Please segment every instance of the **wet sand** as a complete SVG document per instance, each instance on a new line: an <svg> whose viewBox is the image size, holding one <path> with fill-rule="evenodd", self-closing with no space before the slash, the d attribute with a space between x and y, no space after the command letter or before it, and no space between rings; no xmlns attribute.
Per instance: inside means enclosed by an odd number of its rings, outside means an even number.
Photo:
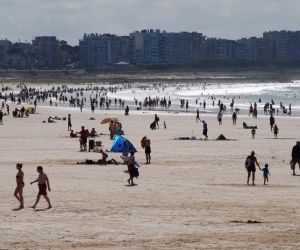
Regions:
<svg viewBox="0 0 300 250"><path fill-rule="evenodd" d="M201 136L202 124L195 122L195 116L180 114L160 114L161 129L153 131L148 128L154 117L154 113L131 114L126 118L123 113L112 111L101 111L97 113L71 111L74 131L79 131L81 124L90 129L95 126L97 132L108 134L107 125L100 125L100 120L109 115L119 116L127 137L138 149L136 157L141 164L140 177L135 181L138 185L131 187L127 186L127 176L124 172L126 166L95 166L77 165L76 162L87 158L96 160L101 157L96 153L79 152L78 139L68 138L67 121L59 121L55 124L41 123L50 116L67 116L68 111L57 108L38 108L39 113L23 119L8 117L4 117L4 125L0 126L1 184L0 195L1 199L0 212L0 249L299 249L300 209L300 176L292 176L289 164L292 147L299 136L300 118L275 117L280 130L279 139L275 140L270 130L267 117L252 118L239 116L237 126L233 127L230 116L224 116L223 126L218 126L216 115L200 116L208 122L210 141L186 141L174 140L174 137ZM36 165L43 165L50 180L52 191L49 195L53 205L52 210L42 210L48 206L42 197L37 212L28 207L34 203L38 187L29 183L37 177ZM246 185L245 157L254 149L260 164L270 163L270 184L264 187L262 173L257 171L256 187ZM25 210L13 211L18 205L13 196L15 185L15 162L23 162L25 177ZM140 139L145 135L152 140L152 164L148 166L144 164L145 160L144 153L140 146ZM256 139L252 141L250 131L242 128L242 121L258 126ZM106 149L110 149L112 143L106 134L100 137ZM222 132L230 141L214 141ZM119 154L109 153L109 157L119 160ZM167 130L162 129L162 121L167 123ZM250 220L262 223L247 223ZM95 121L88 120L93 116Z"/></svg>

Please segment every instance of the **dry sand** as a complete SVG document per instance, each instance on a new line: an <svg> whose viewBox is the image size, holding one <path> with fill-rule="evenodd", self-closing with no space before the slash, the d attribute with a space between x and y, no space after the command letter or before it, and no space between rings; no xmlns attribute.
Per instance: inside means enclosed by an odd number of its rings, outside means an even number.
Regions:
<svg viewBox="0 0 300 250"><path fill-rule="evenodd" d="M128 138L136 145L139 151L136 157L143 166L140 170L140 178L136 180L137 186L128 187L126 181L128 177L123 171L127 168L123 166L94 166L76 165L77 160L98 159L99 153L80 153L78 139L68 138L67 121L60 121L55 124L41 124L49 115L66 116L68 111L57 108L38 108L39 114L32 115L27 119L5 117L4 125L0 126L1 184L0 195L0 249L299 249L300 211L300 176L292 176L289 167L291 149L299 135L300 118L276 118L280 131L278 140L274 140L269 128L267 118L260 117L256 120L248 117L238 117L238 125L233 128L230 116L224 117L223 126L217 126L216 115L204 117L209 127L209 138L213 139L222 133L233 141L177 141L172 139L179 136L191 136L193 131L198 138L201 134L202 123L195 123L195 116L167 114L160 115L160 122L166 121L168 129L150 130L149 125L154 117L153 113L125 116L121 113L110 111L102 111L96 114L71 111L74 129L78 131L82 124L89 128L95 127L98 132L107 133L107 126L99 124L106 115L115 115L119 116ZM38 186L28 184L37 177L36 166L42 164L53 188L50 194L54 209L43 211L35 211L27 207L34 203ZM254 149L260 164L270 163L270 185L264 186L261 172L257 172L257 187L246 186L245 157ZM15 162L23 162L25 175L25 210L13 211L18 205L13 196L15 185ZM148 166L144 165L144 154L140 146L140 140L146 134L152 141L152 164ZM252 141L250 131L242 128L242 121L252 124L258 125L256 139ZM107 149L112 145L107 135L100 137ZM38 208L44 208L48 206L42 198ZM260 221L260 224L247 224L248 220ZM108 154L118 160L119 154ZM96 117L95 121L88 120L92 116Z"/></svg>

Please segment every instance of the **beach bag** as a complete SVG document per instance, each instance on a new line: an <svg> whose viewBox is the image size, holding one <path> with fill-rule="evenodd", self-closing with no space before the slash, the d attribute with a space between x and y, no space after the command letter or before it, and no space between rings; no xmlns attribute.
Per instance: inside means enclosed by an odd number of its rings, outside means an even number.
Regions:
<svg viewBox="0 0 300 250"><path fill-rule="evenodd" d="M247 157L245 161L245 168L248 170L250 166L250 162L251 164L249 157Z"/></svg>
<svg viewBox="0 0 300 250"><path fill-rule="evenodd" d="M295 161L292 159L290 162L290 166L291 170L294 170L296 165Z"/></svg>

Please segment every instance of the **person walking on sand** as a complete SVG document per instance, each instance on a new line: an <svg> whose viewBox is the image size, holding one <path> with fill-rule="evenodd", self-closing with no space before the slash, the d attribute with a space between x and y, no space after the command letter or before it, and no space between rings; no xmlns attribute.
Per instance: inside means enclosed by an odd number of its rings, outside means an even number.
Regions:
<svg viewBox="0 0 300 250"><path fill-rule="evenodd" d="M270 119L270 123L271 131L273 131L273 127L275 123L275 119L273 115L271 113Z"/></svg>
<svg viewBox="0 0 300 250"><path fill-rule="evenodd" d="M4 114L1 108L0 110L0 124L2 125L3 124L3 120Z"/></svg>
<svg viewBox="0 0 300 250"><path fill-rule="evenodd" d="M296 165L298 162L299 168L300 170L300 141L297 141L295 146L293 147L292 152L291 168L293 172L293 175L296 175L295 170Z"/></svg>
<svg viewBox="0 0 300 250"><path fill-rule="evenodd" d="M256 129L254 128L251 129L252 139L255 139Z"/></svg>
<svg viewBox="0 0 300 250"><path fill-rule="evenodd" d="M133 178L138 178L139 174L139 172L137 168L135 166L135 160L134 153L135 152L131 151L129 156L126 161L127 161L128 172L130 176L131 177L127 180L129 185L135 185L133 181Z"/></svg>
<svg viewBox="0 0 300 250"><path fill-rule="evenodd" d="M255 179L256 165L258 166L260 170L262 170L261 169L256 157L255 158L255 153L253 150L249 156L248 155L246 161L247 165L246 166L248 174L247 179L247 183L249 186L249 181L252 173L252 184L254 187L255 183Z"/></svg>
<svg viewBox="0 0 300 250"><path fill-rule="evenodd" d="M219 111L217 117L217 119L219 123L219 125L222 125L222 118L223 114L222 111Z"/></svg>
<svg viewBox="0 0 300 250"><path fill-rule="evenodd" d="M202 121L203 125L203 134L205 137L204 141L205 140L209 139L208 138L208 125L207 124L204 120Z"/></svg>
<svg viewBox="0 0 300 250"><path fill-rule="evenodd" d="M232 119L234 127L236 125L237 117L237 115L235 111L232 115Z"/></svg>
<svg viewBox="0 0 300 250"><path fill-rule="evenodd" d="M160 119L159 118L157 114L155 114L155 120L154 118L155 124L157 129L159 129L159 123L158 123Z"/></svg>
<svg viewBox="0 0 300 250"><path fill-rule="evenodd" d="M68 131L71 131L72 129L71 115L72 114L68 114Z"/></svg>
<svg viewBox="0 0 300 250"><path fill-rule="evenodd" d="M144 150L145 148L146 164L150 164L151 160L151 143L150 139L149 139L145 136L144 136L141 141L141 145Z"/></svg>
<svg viewBox="0 0 300 250"><path fill-rule="evenodd" d="M248 116L252 115L253 113L253 107L252 103L250 103L249 112Z"/></svg>
<svg viewBox="0 0 300 250"><path fill-rule="evenodd" d="M265 185L269 182L269 178L268 177L270 174L268 167L268 164L265 164L264 168L260 170L263 172L264 184Z"/></svg>
<svg viewBox="0 0 300 250"><path fill-rule="evenodd" d="M167 129L167 126L165 120L163 123L164 129Z"/></svg>
<svg viewBox="0 0 300 250"><path fill-rule="evenodd" d="M196 114L196 122L198 122L198 120L201 122L199 109L197 109Z"/></svg>
<svg viewBox="0 0 300 250"><path fill-rule="evenodd" d="M17 168L18 172L16 176L16 183L17 185L14 194L15 198L19 201L20 205L19 204L19 209L23 209L24 207L23 189L24 187L24 174L22 170L22 163L17 163L16 166L16 170Z"/></svg>
<svg viewBox="0 0 300 250"><path fill-rule="evenodd" d="M87 139L89 134L83 125L81 128L81 131L76 133L80 135L80 137L79 141L80 143L80 151L87 151Z"/></svg>
<svg viewBox="0 0 300 250"><path fill-rule="evenodd" d="M37 171L39 174L38 178L30 183L32 186L32 184L37 182L38 184L39 190L35 204L32 206L31 207L31 208L35 209L39 201L41 196L43 196L46 200L48 204L48 205L47 209L51 209L52 207L50 200L47 194L47 189L48 187L48 191L51 192L49 180L47 176L43 171L43 167L42 166L38 166L37 169Z"/></svg>
<svg viewBox="0 0 300 250"><path fill-rule="evenodd" d="M274 137L276 140L279 132L279 129L277 125L275 124L273 129L274 135Z"/></svg>

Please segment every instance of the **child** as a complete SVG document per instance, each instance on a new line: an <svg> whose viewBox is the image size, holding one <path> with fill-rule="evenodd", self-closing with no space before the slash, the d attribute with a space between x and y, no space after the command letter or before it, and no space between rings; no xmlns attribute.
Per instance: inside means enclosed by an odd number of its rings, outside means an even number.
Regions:
<svg viewBox="0 0 300 250"><path fill-rule="evenodd" d="M253 127L252 131L251 129L252 139L256 138L255 137L256 131Z"/></svg>
<svg viewBox="0 0 300 250"><path fill-rule="evenodd" d="M163 124L164 128L164 129L168 129L167 128L165 120Z"/></svg>
<svg viewBox="0 0 300 250"><path fill-rule="evenodd" d="M43 171L43 167L42 166L38 166L37 169L37 171L39 174L38 178L34 181L30 183L32 184L38 182L39 191L37 197L35 204L32 206L31 206L34 210L40 199L41 195L43 195L46 200L48 204L48 208L46 209L51 209L52 207L52 206L49 199L47 195L47 188L48 186L48 190L51 191L50 186L49 180L47 176Z"/></svg>
<svg viewBox="0 0 300 250"><path fill-rule="evenodd" d="M266 184L266 182L270 181L268 179L268 175L269 177L270 173L268 169L268 164L265 164L265 167L262 169L260 170L263 171L264 183L265 186Z"/></svg>

